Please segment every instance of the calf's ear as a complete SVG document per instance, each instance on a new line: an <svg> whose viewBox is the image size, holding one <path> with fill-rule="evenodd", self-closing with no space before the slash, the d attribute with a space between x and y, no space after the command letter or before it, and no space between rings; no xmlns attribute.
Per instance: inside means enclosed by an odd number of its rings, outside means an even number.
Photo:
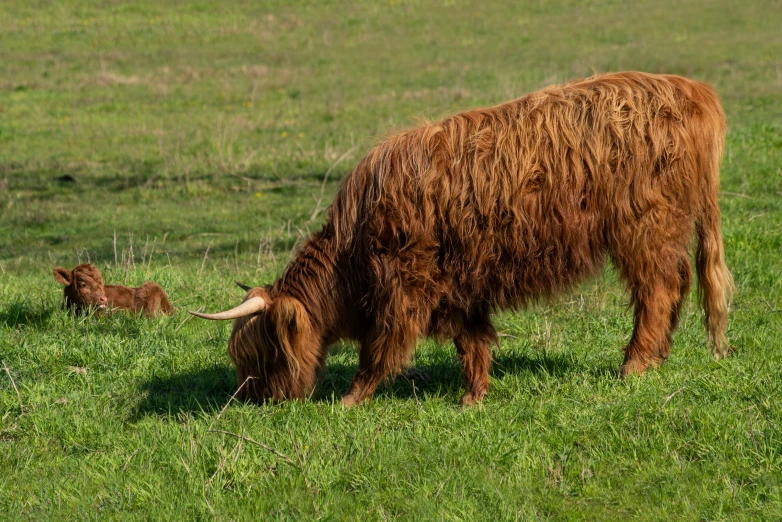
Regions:
<svg viewBox="0 0 782 522"><path fill-rule="evenodd" d="M53 271L55 279L60 283L66 286L70 285L72 278L72 272L68 270L61 267L56 267Z"/></svg>

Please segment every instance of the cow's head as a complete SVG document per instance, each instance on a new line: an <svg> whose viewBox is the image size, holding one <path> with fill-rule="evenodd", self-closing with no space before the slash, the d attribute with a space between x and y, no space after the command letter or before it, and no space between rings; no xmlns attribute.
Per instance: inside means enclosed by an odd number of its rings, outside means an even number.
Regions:
<svg viewBox="0 0 782 522"><path fill-rule="evenodd" d="M317 378L318 368L322 362L319 357L320 338L314 331L310 317L301 301L283 293L274 293L271 286L250 288L238 283L247 293L244 301L235 308L215 314L189 313L206 319L219 320L235 319L228 347L229 354L236 368L239 387L238 397L260 403L268 399L278 402L286 399L303 398L313 389Z"/></svg>
<svg viewBox="0 0 782 522"><path fill-rule="evenodd" d="M55 279L60 283L65 286L64 293L65 302L67 306L75 307L77 312L89 308L105 309L107 305L103 279L99 270L91 264L83 264L77 266L71 271L61 267L56 267L53 271Z"/></svg>

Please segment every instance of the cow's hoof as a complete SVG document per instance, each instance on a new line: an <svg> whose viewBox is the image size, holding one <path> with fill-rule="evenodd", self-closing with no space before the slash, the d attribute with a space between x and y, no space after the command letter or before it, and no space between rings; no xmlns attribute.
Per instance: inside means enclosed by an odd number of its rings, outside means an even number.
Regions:
<svg viewBox="0 0 782 522"><path fill-rule="evenodd" d="M660 366L667 359L660 357L647 361L633 360L625 361L620 368L620 377L624 379L626 377L635 375L639 376L644 374L649 369L654 369Z"/></svg>
<svg viewBox="0 0 782 522"><path fill-rule="evenodd" d="M471 392L465 392L460 400L460 405L464 407L470 407L480 403L483 398L484 394L476 395Z"/></svg>
<svg viewBox="0 0 782 522"><path fill-rule="evenodd" d="M348 408L358 405L363 400L353 395L346 395L341 399L340 403L343 407Z"/></svg>
<svg viewBox="0 0 782 522"><path fill-rule="evenodd" d="M648 365L640 361L634 360L629 360L624 363L620 368L619 372L620 378L624 379L630 376L638 376L643 375L647 369Z"/></svg>

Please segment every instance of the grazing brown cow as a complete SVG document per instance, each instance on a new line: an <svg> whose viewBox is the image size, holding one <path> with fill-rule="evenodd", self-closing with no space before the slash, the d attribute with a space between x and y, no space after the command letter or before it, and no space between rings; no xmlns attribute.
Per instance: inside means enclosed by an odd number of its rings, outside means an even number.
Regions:
<svg viewBox="0 0 782 522"><path fill-rule="evenodd" d="M692 282L688 245L693 232L698 241L695 258L710 345L717 358L728 354L725 332L732 279L724 263L718 202L719 168L724 143L725 119L716 94L709 86L682 77L631 72L601 75L545 89L494 107L472 110L389 137L366 155L342 182L322 230L312 235L273 285L249 289L243 303L235 309L201 317L236 320L228 344L244 397L257 401L305 397L315 384L331 344L342 337L360 341L359 369L342 404L352 405L372 396L379 381L403 368L421 335L453 339L462 364L466 390L461 403L481 401L489 386L490 346L498 340L490 319L492 311L519 307L538 298L556 295L598 271L610 256L629 291L634 309L635 328L626 349L620 375L639 374L667 359L681 306Z"/></svg>
<svg viewBox="0 0 782 522"><path fill-rule="evenodd" d="M161 286L153 282L147 282L137 288L130 288L118 285L104 285L101 273L93 264L80 264L71 271L60 267L54 268L54 276L57 281L65 286L64 291L64 300L67 307L73 308L77 314L91 307L96 308L98 316L105 310L115 309L126 310L136 313L143 311L145 316L151 317L160 313L171 315L175 312Z"/></svg>

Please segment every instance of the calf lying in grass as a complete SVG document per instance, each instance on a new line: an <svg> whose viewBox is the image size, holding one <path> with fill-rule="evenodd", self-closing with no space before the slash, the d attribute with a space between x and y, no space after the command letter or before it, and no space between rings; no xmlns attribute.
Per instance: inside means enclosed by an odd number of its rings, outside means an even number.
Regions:
<svg viewBox="0 0 782 522"><path fill-rule="evenodd" d="M143 312L145 316L151 317L161 312L168 315L173 315L174 311L162 287L155 282L147 282L136 288L130 288L118 285L104 285L101 273L94 265L88 264L77 265L72 271L57 266L53 272L56 280L65 286L64 291L65 306L71 308L78 314L91 307L96 308L96 314L100 315L107 309L129 310L135 313Z"/></svg>

